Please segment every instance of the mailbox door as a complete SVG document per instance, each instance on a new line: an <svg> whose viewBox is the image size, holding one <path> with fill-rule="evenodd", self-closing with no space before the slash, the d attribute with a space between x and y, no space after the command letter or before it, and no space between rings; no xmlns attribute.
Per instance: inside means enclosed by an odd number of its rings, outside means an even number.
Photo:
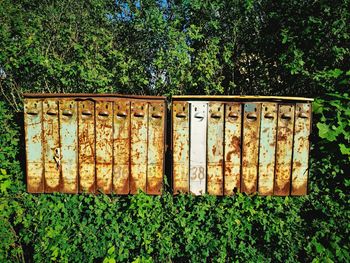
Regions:
<svg viewBox="0 0 350 263"><path fill-rule="evenodd" d="M243 138L242 161L242 192L248 193L253 193L257 191L257 184L258 162L259 140L260 123L260 119L261 103L246 103L244 106L243 133Z"/></svg>
<svg viewBox="0 0 350 263"><path fill-rule="evenodd" d="M190 115L190 192L197 195L205 194L206 190L206 164L207 126L207 102L191 102Z"/></svg>
<svg viewBox="0 0 350 263"><path fill-rule="evenodd" d="M79 191L84 192L95 193L95 128L95 106L93 101L88 100L78 102L78 134L79 156Z"/></svg>
<svg viewBox="0 0 350 263"><path fill-rule="evenodd" d="M130 189L129 188L130 166L130 101L126 99L117 99L114 103L114 140L113 138L114 151L113 191L117 194L128 194Z"/></svg>
<svg viewBox="0 0 350 263"><path fill-rule="evenodd" d="M149 105L149 111L148 118L149 122L148 133L148 147L147 170L147 193L157 195L161 194L163 179L164 141L165 108L164 102L150 102Z"/></svg>
<svg viewBox="0 0 350 263"><path fill-rule="evenodd" d="M225 106L225 142L224 151L225 155L224 172L224 195L231 195L234 193L234 189L239 190L240 188L241 166L241 126L242 122L241 111L241 104L237 103L227 103Z"/></svg>
<svg viewBox="0 0 350 263"><path fill-rule="evenodd" d="M305 103L296 103L295 122L293 157L292 180L292 186L291 195L303 195L307 194L308 165L309 161L309 138L311 127L311 104Z"/></svg>
<svg viewBox="0 0 350 263"><path fill-rule="evenodd" d="M78 191L78 144L77 140L78 136L77 113L77 102L68 99L66 100L60 100L59 103L60 114L59 118L60 122L60 133L61 155L61 160L62 182L61 192L66 193L77 193Z"/></svg>
<svg viewBox="0 0 350 263"><path fill-rule="evenodd" d="M278 117L277 140L276 155L275 183L274 188L274 195L283 196L289 195L290 193L291 168L292 162L293 140L294 116L294 105L282 104L280 106L279 104Z"/></svg>
<svg viewBox="0 0 350 263"><path fill-rule="evenodd" d="M208 135L207 143L208 141L207 158L207 184L208 194L217 195L223 195L223 164L224 124L224 104L217 102L209 102L208 128Z"/></svg>
<svg viewBox="0 0 350 263"><path fill-rule="evenodd" d="M261 126L260 139L259 162L259 169L258 190L259 194L264 195L273 195L274 176L275 164L275 152L276 142L277 120L277 103L262 103Z"/></svg>
<svg viewBox="0 0 350 263"><path fill-rule="evenodd" d="M27 186L28 192L33 193L42 193L44 190L44 184L43 175L44 171L42 150L43 146L42 143L43 139L42 130L42 101L35 99L26 99L24 102L25 107L24 107L25 137L26 150L27 178Z"/></svg>
<svg viewBox="0 0 350 263"><path fill-rule="evenodd" d="M172 107L172 119L173 157L173 189L175 195L179 192L187 193L189 190L189 104L186 102L173 102Z"/></svg>
<svg viewBox="0 0 350 263"><path fill-rule="evenodd" d="M45 193L60 192L62 183L61 172L61 164L62 154L60 145L59 130L59 104L58 100L52 99L45 99L43 102L43 121L44 143L43 151L44 155L45 179Z"/></svg>
<svg viewBox="0 0 350 263"><path fill-rule="evenodd" d="M143 101L132 101L131 104L131 164L130 193L135 194L139 189L146 193L147 164L148 126L148 103Z"/></svg>
<svg viewBox="0 0 350 263"><path fill-rule="evenodd" d="M96 104L96 166L96 170L97 190L99 190L106 194L111 193L112 189L112 177L113 169L112 171L113 159L113 102L107 101L97 101Z"/></svg>

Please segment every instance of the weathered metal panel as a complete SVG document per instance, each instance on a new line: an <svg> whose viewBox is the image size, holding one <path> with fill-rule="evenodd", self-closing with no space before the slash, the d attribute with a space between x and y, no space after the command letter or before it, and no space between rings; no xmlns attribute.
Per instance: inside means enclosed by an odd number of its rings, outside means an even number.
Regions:
<svg viewBox="0 0 350 263"><path fill-rule="evenodd" d="M267 102L262 104L261 124L260 133L260 138L259 161L259 169L258 190L259 194L264 195L272 195L273 193L274 178L275 162L276 134L277 128L277 103L269 103Z"/></svg>
<svg viewBox="0 0 350 263"><path fill-rule="evenodd" d="M79 156L79 192L85 192L94 193L96 184L95 183L95 118L95 103L90 100L78 101L78 134Z"/></svg>
<svg viewBox="0 0 350 263"><path fill-rule="evenodd" d="M145 192L146 190L147 166L148 130L148 103L141 101L132 101L131 104L131 167L130 188L130 192L134 195L139 189Z"/></svg>
<svg viewBox="0 0 350 263"><path fill-rule="evenodd" d="M179 192L187 193L189 190L189 104L186 102L173 102L172 108L172 118L173 154L173 190L176 195Z"/></svg>
<svg viewBox="0 0 350 263"><path fill-rule="evenodd" d="M225 142L224 151L225 155L224 170L224 195L232 195L235 189L238 190L240 189L241 165L241 127L242 123L241 110L241 104L237 103L227 103L225 106Z"/></svg>
<svg viewBox="0 0 350 263"><path fill-rule="evenodd" d="M60 116L59 114L60 132L61 156L62 187L60 191L66 193L78 193L78 136L77 113L77 102L68 99L66 100L60 100L59 102Z"/></svg>
<svg viewBox="0 0 350 263"><path fill-rule="evenodd" d="M107 101L96 101L95 107L96 111L96 164L96 172L97 190L99 190L106 194L112 193L113 155L113 102Z"/></svg>
<svg viewBox="0 0 350 263"><path fill-rule="evenodd" d="M292 181L292 186L291 195L303 195L307 194L308 165L309 161L309 138L311 127L311 105L307 103L296 103L295 122L294 140L293 153L293 158Z"/></svg>
<svg viewBox="0 0 350 263"><path fill-rule="evenodd" d="M190 192L197 195L205 194L206 190L206 162L207 130L207 118L208 108L207 102L191 102L190 115Z"/></svg>
<svg viewBox="0 0 350 263"><path fill-rule="evenodd" d="M210 102L209 105L208 123L207 146L208 144L207 153L207 186L208 194L217 195L223 195L223 169L224 133L224 104L220 102Z"/></svg>
<svg viewBox="0 0 350 263"><path fill-rule="evenodd" d="M24 104L24 115L25 131L26 157L27 179L27 188L28 192L33 193L40 193L44 191L44 182L43 177L44 169L43 165L42 144L43 139L42 130L42 101L37 99L25 99Z"/></svg>
<svg viewBox="0 0 350 263"><path fill-rule="evenodd" d="M44 145L43 149L44 157L44 163L45 192L48 193L55 192L59 192L61 189L62 178L61 177L61 163L62 155L60 146L59 129L59 109L58 100L52 99L45 99L43 102L43 119Z"/></svg>
<svg viewBox="0 0 350 263"><path fill-rule="evenodd" d="M164 102L149 102L149 112L148 116L149 120L148 133L148 152L147 179L147 193L156 195L161 194L162 187L163 181L163 173L164 145L164 125L165 115L164 113L166 109Z"/></svg>
<svg viewBox="0 0 350 263"><path fill-rule="evenodd" d="M274 189L274 195L285 196L290 194L291 168L292 162L293 140L294 116L294 105L279 104L278 117L277 139L276 156L275 180Z"/></svg>
<svg viewBox="0 0 350 263"><path fill-rule="evenodd" d="M128 194L130 189L129 188L130 164L130 100L124 99L117 99L114 103L114 140L113 138L114 146L114 156L113 187L113 191L117 194Z"/></svg>
<svg viewBox="0 0 350 263"><path fill-rule="evenodd" d="M257 184L258 162L259 141L260 121L261 103L245 103L244 106L243 133L243 138L242 161L242 183L241 188L242 192L249 193L253 193L257 191Z"/></svg>

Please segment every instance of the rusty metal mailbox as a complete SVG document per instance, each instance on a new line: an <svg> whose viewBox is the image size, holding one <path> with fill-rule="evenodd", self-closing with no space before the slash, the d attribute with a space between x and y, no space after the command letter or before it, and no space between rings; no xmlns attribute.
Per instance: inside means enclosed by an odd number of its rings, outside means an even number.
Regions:
<svg viewBox="0 0 350 263"><path fill-rule="evenodd" d="M190 192L196 195L207 193L215 195L232 195L236 190L250 194L257 192L261 195L276 195L280 196L293 195L307 195L308 166L309 154L309 138L311 127L311 98L286 97L248 96L173 96L172 101L172 160L173 190L175 194L181 192Z"/></svg>
<svg viewBox="0 0 350 263"><path fill-rule="evenodd" d="M24 110L27 176L28 193L47 193L56 192L71 193L86 192L93 193L100 191L107 194L111 193L120 194L134 194L141 190L149 194L161 194L164 170L166 109L165 97L151 96L133 96L110 94L25 94Z"/></svg>

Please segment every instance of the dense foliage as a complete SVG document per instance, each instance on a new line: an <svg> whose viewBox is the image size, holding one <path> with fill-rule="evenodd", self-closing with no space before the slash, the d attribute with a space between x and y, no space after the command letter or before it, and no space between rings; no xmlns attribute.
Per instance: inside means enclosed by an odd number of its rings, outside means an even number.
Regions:
<svg viewBox="0 0 350 263"><path fill-rule="evenodd" d="M337 1L267 1L260 0L206 1L195 0L165 1L140 1L66 0L58 1L0 0L0 7L0 163L0 262L33 261L113 262L120 261L151 262L249 261L260 262L350 262L350 203L349 199L350 179L350 93L350 4L349 0ZM22 111L22 92L108 92L169 95L174 94L235 94L302 95L316 97L312 140L309 195L302 197L265 197L240 195L222 198L210 196L196 197L188 195L173 196L168 191L156 198L142 194L124 197L99 195L29 194L25 192L23 160L23 126L17 113Z"/></svg>

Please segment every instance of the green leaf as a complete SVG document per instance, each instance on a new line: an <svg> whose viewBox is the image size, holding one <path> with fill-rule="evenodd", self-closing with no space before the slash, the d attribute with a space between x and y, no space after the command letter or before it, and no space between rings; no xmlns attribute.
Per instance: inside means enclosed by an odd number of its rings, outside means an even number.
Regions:
<svg viewBox="0 0 350 263"><path fill-rule="evenodd" d="M339 143L339 146L340 150L343 155L349 155L350 157L350 147L345 146L347 145L341 143L340 145Z"/></svg>
<svg viewBox="0 0 350 263"><path fill-rule="evenodd" d="M329 141L335 141L336 139L336 133L332 132L332 131L328 125L320 122L316 125L319 130L319 136L324 139L327 139Z"/></svg>
<svg viewBox="0 0 350 263"><path fill-rule="evenodd" d="M322 114L323 110L323 101L321 100L315 100L312 104L312 108L314 113L318 114Z"/></svg>
<svg viewBox="0 0 350 263"><path fill-rule="evenodd" d="M7 193L8 188L10 187L12 183L11 180L6 180L2 182L1 181L0 187L0 191L3 193Z"/></svg>
<svg viewBox="0 0 350 263"><path fill-rule="evenodd" d="M337 68L329 71L329 75L332 77L337 78L343 73L343 71Z"/></svg>
<svg viewBox="0 0 350 263"><path fill-rule="evenodd" d="M107 252L110 256L111 255L114 253L115 249L115 247L113 246L109 248Z"/></svg>

